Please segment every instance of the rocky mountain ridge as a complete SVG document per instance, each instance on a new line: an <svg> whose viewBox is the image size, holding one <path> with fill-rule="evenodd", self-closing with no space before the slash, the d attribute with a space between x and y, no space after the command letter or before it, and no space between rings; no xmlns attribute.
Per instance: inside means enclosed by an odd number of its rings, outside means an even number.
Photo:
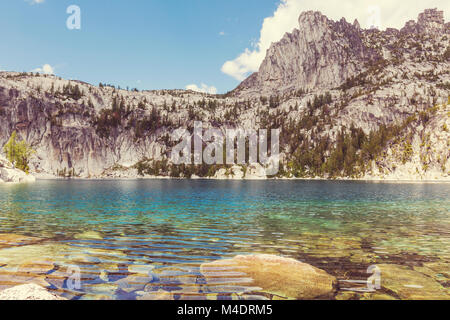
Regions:
<svg viewBox="0 0 450 320"><path fill-rule="evenodd" d="M258 92L265 92L288 91L298 89L318 89L337 87L346 79L362 71L361 65L366 61L376 58L375 52L369 48L365 47L360 36L360 29L357 24L353 25L346 22L344 18L338 22L330 20L319 12L305 12L299 16L299 28L287 34L278 42L271 45L261 66L259 72L255 73L243 82L236 91L240 94L249 94L248 89L252 89Z"/></svg>
<svg viewBox="0 0 450 320"><path fill-rule="evenodd" d="M237 178L265 178L260 166L173 166L167 161L174 142L169 140L173 130L182 127L192 129L194 121L203 121L205 128L213 127L221 129L241 127L257 129L281 128L281 170L278 177L291 178L333 178L439 180L449 180L450 108L450 28L439 11L431 9L420 15L417 22L408 22L403 30L389 29L382 31L361 29L357 21L351 24L342 19L336 23L318 12L305 12L300 15L299 28L271 46L259 71L240 84L236 89L225 95L208 95L185 90L131 91L104 85L94 86L83 82L66 80L54 76L12 72L0 72L0 146L4 145L14 130L37 151L30 165L32 172L40 177L53 176L93 178L133 178L143 176Z"/></svg>
<svg viewBox="0 0 450 320"><path fill-rule="evenodd" d="M399 41L418 36L425 36L433 38L436 42L440 36L450 34L450 23L445 24L443 12L436 9L428 9L420 14L417 21L411 19L400 31L389 27L385 32L375 29L363 30L356 19L352 25L343 18L339 21L332 21L319 12L308 11L301 14L299 18L299 26L291 33L286 33L282 40L271 45L259 70L241 83L234 92L238 96L265 94L284 93L294 90L329 89L336 88L348 79L368 70L374 65L395 55L400 55L409 49L400 47Z"/></svg>

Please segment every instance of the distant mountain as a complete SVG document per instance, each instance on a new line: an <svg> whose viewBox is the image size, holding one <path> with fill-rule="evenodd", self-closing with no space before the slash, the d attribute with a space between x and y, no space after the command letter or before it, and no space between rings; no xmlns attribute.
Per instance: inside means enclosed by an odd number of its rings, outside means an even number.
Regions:
<svg viewBox="0 0 450 320"><path fill-rule="evenodd" d="M445 22L441 11L430 9L421 14L417 21L409 21L402 30L389 29L385 31L361 29L358 22L332 21L319 12L303 12L299 18L299 27L271 46L259 70L226 95L208 95L183 90L129 91L105 85L94 86L78 81L64 80L54 76L7 72L0 72L0 146L4 145L14 130L37 151L29 167L39 176L53 175L88 177L136 177L142 175L184 177L262 177L258 167L202 166L172 166L167 159L174 144L168 137L178 127L192 128L196 119L208 126L222 129L239 127L259 129L281 128L282 167L278 177L300 177L435 180L450 180L450 24Z"/></svg>

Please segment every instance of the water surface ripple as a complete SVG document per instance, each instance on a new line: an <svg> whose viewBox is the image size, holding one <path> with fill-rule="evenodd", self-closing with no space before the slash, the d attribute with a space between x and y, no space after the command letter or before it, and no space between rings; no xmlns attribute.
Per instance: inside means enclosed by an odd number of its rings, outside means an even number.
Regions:
<svg viewBox="0 0 450 320"><path fill-rule="evenodd" d="M269 253L292 257L319 267L345 281L361 279L368 266L374 263L387 263L418 266L427 261L443 261L447 264L450 259L450 184L384 183L305 181L197 181L148 180L144 181L39 181L35 184L0 186L0 233L11 233L49 239L41 244L0 250L0 284L0 288L25 281L17 276L11 281L12 265L22 263L27 258L40 257L54 262L58 267L48 272L47 277L52 289L63 292L67 297L77 299L117 298L135 299L139 292L172 293L175 298L198 298L213 295L220 299L232 298L235 292L252 292L253 297L258 295L254 288L248 288L245 277L241 286L229 285L226 278L216 284L206 284L199 267L203 263L242 254ZM82 290L69 290L66 280L56 281L58 275L71 265L80 267L82 274ZM126 281L131 274L142 274L141 278L135 277L132 284ZM100 236L79 236L94 232Z"/></svg>

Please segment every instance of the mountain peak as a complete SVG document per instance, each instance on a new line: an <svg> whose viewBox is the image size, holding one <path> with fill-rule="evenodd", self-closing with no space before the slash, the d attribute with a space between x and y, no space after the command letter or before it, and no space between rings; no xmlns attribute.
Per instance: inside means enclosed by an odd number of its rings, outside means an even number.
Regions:
<svg viewBox="0 0 450 320"><path fill-rule="evenodd" d="M405 27L400 31L408 33L436 33L444 31L446 28L444 17L444 12L437 9L436 7L432 9L427 9L423 12L419 14L417 21L413 20L408 21L405 25Z"/></svg>
<svg viewBox="0 0 450 320"><path fill-rule="evenodd" d="M361 71L361 67L371 54L362 41L360 35L361 30L358 22L351 24L344 18L338 21L333 21L318 11L307 11L300 14L299 19L299 27L292 32L285 35L281 41L272 44L268 50L265 58L260 67L259 71L248 78L238 87L238 91L249 89L251 91L258 92L262 91L266 92L289 91L295 89L329 88L338 86L346 79Z"/></svg>
<svg viewBox="0 0 450 320"><path fill-rule="evenodd" d="M306 11L301 13L298 20L299 24L300 27L304 25L318 24L323 23L321 24L325 24L329 22L329 19L319 11Z"/></svg>
<svg viewBox="0 0 450 320"><path fill-rule="evenodd" d="M437 8L433 8L435 9L428 9L426 10L418 16L418 24L424 26L432 26L441 27L443 26L445 22L444 17L444 12L442 11L438 11Z"/></svg>

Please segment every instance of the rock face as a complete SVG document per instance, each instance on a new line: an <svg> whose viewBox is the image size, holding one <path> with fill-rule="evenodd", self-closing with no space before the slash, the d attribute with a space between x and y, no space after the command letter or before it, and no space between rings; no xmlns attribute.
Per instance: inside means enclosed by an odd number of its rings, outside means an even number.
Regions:
<svg viewBox="0 0 450 320"><path fill-rule="evenodd" d="M365 46L362 39L358 22L353 25L343 19L338 22L333 22L319 12L310 11L301 14L299 18L299 28L285 35L282 40L272 45L267 52L266 58L260 67L259 71L243 82L237 89L243 93L248 93L258 90L263 94L271 94L297 89L319 89L336 87L343 83L346 79L362 71L362 66L366 61L376 58L375 52Z"/></svg>
<svg viewBox="0 0 450 320"><path fill-rule="evenodd" d="M68 300L58 296L35 284L25 284L27 285L22 285L11 288L5 290L0 292L0 300Z"/></svg>
<svg viewBox="0 0 450 320"><path fill-rule="evenodd" d="M372 174L390 180L407 180L415 176L421 176L424 180L433 181L442 179L443 171L450 169L450 162L449 153L444 151L449 148L450 134L450 130L443 130L443 128L450 128L450 118L448 115L450 111L450 104L444 108L440 108L424 128L408 130L408 134L410 138L410 142L407 147L403 144L393 144L389 146L378 161L379 166L374 164ZM392 169L384 171L383 168L392 168L392 164L395 164L395 170ZM429 165L433 163L441 164L434 166ZM366 178L370 179L370 175Z"/></svg>
<svg viewBox="0 0 450 320"><path fill-rule="evenodd" d="M0 183L4 182L11 183L28 183L33 182L35 181L35 177L24 172L18 169L14 168L12 164L6 159L1 155L0 156Z"/></svg>
<svg viewBox="0 0 450 320"><path fill-rule="evenodd" d="M255 290L265 292L283 298L302 299L328 298L332 297L337 283L336 278L317 268L290 258L285 258L272 255L251 255L249 256L237 256L232 259L220 260L214 262L201 265L201 272L206 278L208 285L246 286L255 288Z"/></svg>
<svg viewBox="0 0 450 320"><path fill-rule="evenodd" d="M357 21L352 24L343 19L334 22L318 12L309 11L300 15L298 28L270 47L259 70L226 95L208 95L183 90L137 91L65 80L54 76L0 71L0 146L4 145L14 130L37 151L29 165L34 176L50 176L92 178L181 177L205 177L221 179L265 179L265 174L256 166L242 167L218 165L214 167L176 168L168 166L171 150L178 143L170 139L177 128L187 128L192 133L195 121L202 121L205 129L214 128L223 131L235 128L254 129L281 129L280 148L280 174L284 177L316 178L345 177L372 179L450 180L450 159L449 142L450 34L449 23L444 23L442 11L430 9L420 15L418 21L410 21L401 31L391 28L384 31L362 29ZM361 131L366 135L359 142L382 133L385 127L397 132L383 144L373 140L369 153L359 162L354 156L363 154L365 149L359 144L359 150L346 148L335 159L330 156L342 140L341 135ZM13 170L0 161L0 181L26 181L34 178Z"/></svg>

